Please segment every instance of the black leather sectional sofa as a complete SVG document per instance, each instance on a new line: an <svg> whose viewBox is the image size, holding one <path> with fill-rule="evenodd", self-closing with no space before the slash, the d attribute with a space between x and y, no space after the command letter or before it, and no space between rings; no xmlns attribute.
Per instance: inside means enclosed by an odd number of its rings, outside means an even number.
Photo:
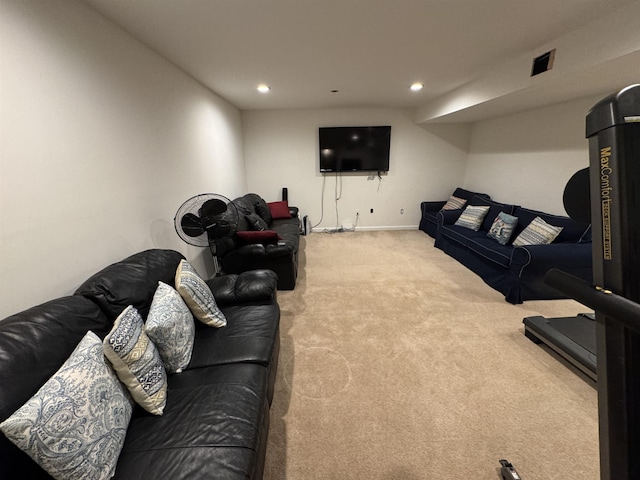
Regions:
<svg viewBox="0 0 640 480"><path fill-rule="evenodd" d="M194 346L190 362L183 372L168 375L167 403L161 416L151 415L136 404L126 430L124 446L118 458L114 479L262 479L271 403L279 350L279 307L276 300L276 276L272 271L258 270L235 275L215 277L207 282L227 322L223 328L214 328L196 321ZM173 286L175 271L184 256L172 250L147 250L107 267L84 282L73 295L56 299L0 320L0 422L4 421L33 396L60 367L90 329L102 340L112 327L114 320L128 305L132 305L146 318L159 280ZM0 433L0 478L51 478L45 471ZM75 449L71 436L57 449ZM64 402L53 399L52 408ZM100 407L95 407L94 414L101 415ZM108 450L101 453L107 457L113 454ZM60 418L62 424L70 419Z"/></svg>
<svg viewBox="0 0 640 480"><path fill-rule="evenodd" d="M274 271L278 277L277 287L281 290L291 290L295 288L298 270L301 229L297 207L285 205L288 215L272 215L273 205L277 203L282 206L283 202L272 202L268 203L256 193L250 193L231 201L237 208L239 215L239 221L235 233L215 243L217 255L221 262L222 270L226 273L239 273L256 269L268 269ZM243 232L260 232L265 233L262 237L258 234L250 238L239 236ZM276 234L269 237L269 233Z"/></svg>

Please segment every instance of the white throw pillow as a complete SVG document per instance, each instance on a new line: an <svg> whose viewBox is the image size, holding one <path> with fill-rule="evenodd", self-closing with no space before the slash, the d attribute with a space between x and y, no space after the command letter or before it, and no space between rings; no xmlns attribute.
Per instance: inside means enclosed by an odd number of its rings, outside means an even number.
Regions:
<svg viewBox="0 0 640 480"><path fill-rule="evenodd" d="M145 325L145 330L157 348L168 372L173 373L178 373L188 366L192 354L195 335L195 326L193 316L178 292L170 286L160 281L155 293Z"/></svg>
<svg viewBox="0 0 640 480"><path fill-rule="evenodd" d="M149 412L156 415L161 415L166 404L167 388L167 377L164 365L156 348L144 330L144 322L139 313L133 306L128 306L117 318L112 329L104 340L104 354L112 364L120 380L125 384L136 402Z"/></svg>
<svg viewBox="0 0 640 480"><path fill-rule="evenodd" d="M210 289L204 280L200 277L195 269L186 261L182 260L179 265L176 272L175 282L176 288L195 317L202 322L213 327L225 327L227 322L225 317L216 304L215 299Z"/></svg>

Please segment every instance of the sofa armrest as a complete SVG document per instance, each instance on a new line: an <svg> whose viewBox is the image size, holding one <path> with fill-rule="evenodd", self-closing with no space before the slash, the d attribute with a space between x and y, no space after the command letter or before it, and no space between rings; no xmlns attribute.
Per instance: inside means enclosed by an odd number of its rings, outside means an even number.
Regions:
<svg viewBox="0 0 640 480"><path fill-rule="evenodd" d="M260 269L258 270L252 270L236 274L225 275L214 277L206 281L212 292L218 305L222 306L245 303L271 303L276 300L277 290L277 276L272 270Z"/></svg>
<svg viewBox="0 0 640 480"><path fill-rule="evenodd" d="M565 242L561 243L554 243L546 245L531 245L515 247L512 253L511 260L511 265L523 269L529 266L538 270L543 271L553 268L557 268L569 272L579 270L590 269L592 265L592 245L590 242L584 243L578 243Z"/></svg>
<svg viewBox="0 0 640 480"><path fill-rule="evenodd" d="M446 203L446 201L426 201L421 203L421 209L423 213L426 212L435 212L433 213L440 211L442 208Z"/></svg>
<svg viewBox="0 0 640 480"><path fill-rule="evenodd" d="M292 245L284 242L279 242L276 244L262 244L258 243L245 245L241 246L234 251L229 253L231 254L247 258L269 258L291 256L294 250Z"/></svg>
<svg viewBox="0 0 640 480"><path fill-rule="evenodd" d="M442 210L438 212L437 217L437 221L438 225L453 225L460 216L463 210L461 209L454 210Z"/></svg>

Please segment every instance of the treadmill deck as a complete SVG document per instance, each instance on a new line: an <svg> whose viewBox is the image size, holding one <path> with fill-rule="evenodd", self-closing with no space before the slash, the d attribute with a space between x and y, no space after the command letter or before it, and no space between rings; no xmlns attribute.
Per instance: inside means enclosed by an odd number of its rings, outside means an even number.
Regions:
<svg viewBox="0 0 640 480"><path fill-rule="evenodd" d="M596 328L596 322L593 314L580 314L574 317L548 318L539 316L527 317L522 320L525 326L525 335L536 343L544 343L592 379L597 381Z"/></svg>

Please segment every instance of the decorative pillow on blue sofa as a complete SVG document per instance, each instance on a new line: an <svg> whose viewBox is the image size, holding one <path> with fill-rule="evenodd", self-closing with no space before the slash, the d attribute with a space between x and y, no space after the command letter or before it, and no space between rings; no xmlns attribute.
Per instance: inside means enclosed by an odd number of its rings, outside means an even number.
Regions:
<svg viewBox="0 0 640 480"><path fill-rule="evenodd" d="M444 206L443 205L442 210L452 210L461 209L466 205L467 201L468 200L464 199L451 195Z"/></svg>
<svg viewBox="0 0 640 480"><path fill-rule="evenodd" d="M131 397L104 356L102 342L97 335L89 331L57 372L39 389L37 393L10 417L1 424L0 428L9 439L27 454L54 478L71 478L94 479L111 478L114 473L120 452L123 446L133 407Z"/></svg>
<svg viewBox="0 0 640 480"><path fill-rule="evenodd" d="M178 292L170 286L160 281L155 293L145 325L145 330L150 339L154 342L164 363L166 370L171 373L179 373L189 365L193 349L195 334L195 326L193 317L189 309Z"/></svg>
<svg viewBox="0 0 640 480"><path fill-rule="evenodd" d="M103 341L104 349L104 354L113 366L120 380L129 390L135 401L151 414L162 415L166 403L167 391L167 377L164 365L157 349L144 330L144 322L138 311L132 306L128 306L115 321L113 328Z"/></svg>
<svg viewBox="0 0 640 480"><path fill-rule="evenodd" d="M549 224L539 217L536 217L516 238L513 243L514 246L539 245L550 244L560 233L563 229L563 227L557 227Z"/></svg>
<svg viewBox="0 0 640 480"><path fill-rule="evenodd" d="M512 235L514 230L518 223L518 218L503 212L499 212L486 236L494 239L502 245L506 245Z"/></svg>
<svg viewBox="0 0 640 480"><path fill-rule="evenodd" d="M468 205L465 209L460 216L456 221L454 225L460 226L466 228L476 231L478 231L481 225L483 220L490 208L489 206L478 206Z"/></svg>

